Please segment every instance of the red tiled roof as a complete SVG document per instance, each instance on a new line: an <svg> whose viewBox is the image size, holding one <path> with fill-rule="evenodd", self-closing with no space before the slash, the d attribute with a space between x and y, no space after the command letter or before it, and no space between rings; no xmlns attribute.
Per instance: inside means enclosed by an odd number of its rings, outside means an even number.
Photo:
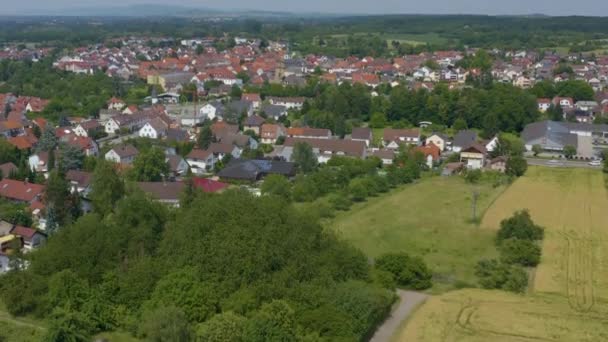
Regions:
<svg viewBox="0 0 608 342"><path fill-rule="evenodd" d="M11 234L17 235L22 237L28 240L32 239L33 237L37 232L37 230L32 228L17 225L11 230Z"/></svg>
<svg viewBox="0 0 608 342"><path fill-rule="evenodd" d="M222 190L228 187L230 185L225 183L205 178L198 178L194 177L193 182L195 187L201 189L203 192L208 193L214 193Z"/></svg>
<svg viewBox="0 0 608 342"><path fill-rule="evenodd" d="M0 196L10 199L25 202L31 202L38 197L37 196L41 195L44 190L44 186L42 185L29 183L27 182L9 179L4 178L0 183Z"/></svg>
<svg viewBox="0 0 608 342"><path fill-rule="evenodd" d="M198 149L194 149L187 155L187 159L191 159L204 160L209 157L212 153L211 151L207 150Z"/></svg>

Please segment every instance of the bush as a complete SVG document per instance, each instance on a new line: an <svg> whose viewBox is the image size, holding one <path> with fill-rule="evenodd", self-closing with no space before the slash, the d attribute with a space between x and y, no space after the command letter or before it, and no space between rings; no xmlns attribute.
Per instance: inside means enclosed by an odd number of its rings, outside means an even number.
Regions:
<svg viewBox="0 0 608 342"><path fill-rule="evenodd" d="M527 272L520 266L506 264L493 259L494 260L481 260L476 266L475 274L480 278L479 282L482 287L488 289L501 289L513 292L524 292L527 286L528 280Z"/></svg>
<svg viewBox="0 0 608 342"><path fill-rule="evenodd" d="M405 253L389 253L383 255L376 260L376 268L390 273L394 276L396 281L399 286L416 290L421 290L429 288L432 286L431 280L432 274L422 259L418 257L412 257Z"/></svg>
<svg viewBox="0 0 608 342"><path fill-rule="evenodd" d="M341 193L333 193L328 196L328 202L332 205L335 210L347 211L350 207L352 203L350 199L347 194Z"/></svg>
<svg viewBox="0 0 608 342"><path fill-rule="evenodd" d="M353 200L354 201L359 202L363 201L370 195L368 186L368 182L361 178L355 178L349 183L348 190Z"/></svg>
<svg viewBox="0 0 608 342"><path fill-rule="evenodd" d="M518 264L523 266L534 267L540 262L541 252L540 246L536 243L528 240L512 239L508 239L503 241L500 247L501 261L510 264Z"/></svg>
<svg viewBox="0 0 608 342"><path fill-rule="evenodd" d="M501 244L502 241L512 238L535 241L536 240L542 240L544 236L544 230L542 227L535 225L530 216L529 211L525 210L516 212L511 218L503 220L500 225L501 227L497 234L497 244Z"/></svg>
<svg viewBox="0 0 608 342"><path fill-rule="evenodd" d="M465 181L468 183L475 184L479 182L482 176L482 171L478 169L476 170L467 170L464 174Z"/></svg>

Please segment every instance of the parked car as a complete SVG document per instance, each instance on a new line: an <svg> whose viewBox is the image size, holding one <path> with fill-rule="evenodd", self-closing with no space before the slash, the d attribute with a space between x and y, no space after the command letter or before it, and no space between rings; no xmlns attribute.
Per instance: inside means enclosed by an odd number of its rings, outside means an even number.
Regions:
<svg viewBox="0 0 608 342"><path fill-rule="evenodd" d="M592 161L588 163L591 166L598 167L602 165L602 161L598 160L592 160Z"/></svg>

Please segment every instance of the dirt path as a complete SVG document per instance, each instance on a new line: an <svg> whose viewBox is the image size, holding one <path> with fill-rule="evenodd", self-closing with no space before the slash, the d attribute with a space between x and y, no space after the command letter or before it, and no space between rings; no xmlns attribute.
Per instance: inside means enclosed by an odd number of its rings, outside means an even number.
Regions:
<svg viewBox="0 0 608 342"><path fill-rule="evenodd" d="M427 299L429 296L423 293L401 290L396 290L399 297L399 303L396 309L391 314L383 324L379 327L370 341L371 342L389 342L391 338L396 332L402 322L407 319L414 309L415 309Z"/></svg>
<svg viewBox="0 0 608 342"><path fill-rule="evenodd" d="M7 313L0 311L0 321L4 322L18 326L32 328L41 330L45 330L45 328L37 325L19 320L13 318Z"/></svg>

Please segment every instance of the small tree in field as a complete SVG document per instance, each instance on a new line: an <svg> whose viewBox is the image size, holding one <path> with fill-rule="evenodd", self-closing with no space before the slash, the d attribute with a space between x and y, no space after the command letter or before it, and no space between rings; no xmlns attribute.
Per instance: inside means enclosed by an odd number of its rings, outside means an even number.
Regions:
<svg viewBox="0 0 608 342"><path fill-rule="evenodd" d="M517 212L511 217L502 221L500 225L501 227L497 234L497 243L500 244L505 240L512 238L533 241L542 240L544 236L544 229L533 222L528 211L526 210L522 210Z"/></svg>
<svg viewBox="0 0 608 342"><path fill-rule="evenodd" d="M534 154L534 156L538 156L542 151L542 147L538 144L536 144L532 146L532 150Z"/></svg>
<svg viewBox="0 0 608 342"><path fill-rule="evenodd" d="M513 156L508 159L506 163L506 173L511 176L519 177L524 175L527 170L528 165L526 160L522 157L518 156Z"/></svg>

